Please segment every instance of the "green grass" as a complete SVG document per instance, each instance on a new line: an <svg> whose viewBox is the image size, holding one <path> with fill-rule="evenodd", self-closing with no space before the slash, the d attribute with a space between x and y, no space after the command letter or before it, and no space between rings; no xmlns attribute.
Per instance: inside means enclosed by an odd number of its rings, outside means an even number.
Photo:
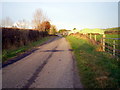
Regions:
<svg viewBox="0 0 120 90"><path fill-rule="evenodd" d="M2 62L4 62L9 59L14 57L19 54L24 53L24 52L33 48L41 44L46 41L50 38L52 37L45 37L37 41L33 42L30 43L30 44L20 47L16 49L12 49L11 51L11 49L7 50L3 50L2 55Z"/></svg>
<svg viewBox="0 0 120 90"><path fill-rule="evenodd" d="M77 63L78 70L81 78L81 81L84 87L87 88L120 88L120 62L119 62L113 58L107 53L103 52L97 52L96 50L96 46L93 45L89 42L87 40L79 39L75 37L71 36L67 36L66 38L69 42L71 46L74 51L74 53Z"/></svg>
<svg viewBox="0 0 120 90"><path fill-rule="evenodd" d="M120 34L106 34L106 38L120 38ZM106 39L106 42L113 42L113 40L111 39ZM120 40L116 40L116 43L120 43Z"/></svg>
<svg viewBox="0 0 120 90"><path fill-rule="evenodd" d="M104 30L98 28L92 29L86 28L81 30L80 29L79 33L96 33L103 34L104 32Z"/></svg>

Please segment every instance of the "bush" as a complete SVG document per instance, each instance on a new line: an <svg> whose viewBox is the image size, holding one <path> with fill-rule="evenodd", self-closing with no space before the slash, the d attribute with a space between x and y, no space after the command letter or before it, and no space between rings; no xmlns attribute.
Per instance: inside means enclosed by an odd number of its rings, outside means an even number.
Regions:
<svg viewBox="0 0 120 90"><path fill-rule="evenodd" d="M37 40L44 37L48 35L48 33L46 32L35 30L30 29L30 30L27 29L23 30L25 29L11 28L2 28L2 49L16 48L21 46L26 45L34 41L38 41Z"/></svg>

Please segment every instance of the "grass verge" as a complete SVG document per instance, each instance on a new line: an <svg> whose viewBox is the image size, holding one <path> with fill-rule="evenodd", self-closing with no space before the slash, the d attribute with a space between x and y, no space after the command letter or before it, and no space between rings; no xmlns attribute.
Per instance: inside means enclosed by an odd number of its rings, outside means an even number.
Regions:
<svg viewBox="0 0 120 90"><path fill-rule="evenodd" d="M81 78L81 81L84 87L87 88L120 88L120 62L119 62L113 58L107 53L103 52L100 52L96 51L96 46L92 45L91 43L86 40L78 38L71 36L67 36L66 38L69 42L71 46L74 51L74 53L77 63L78 70Z"/></svg>
<svg viewBox="0 0 120 90"><path fill-rule="evenodd" d="M32 49L37 46L38 46L43 43L49 39L53 37L54 36L47 36L49 37L45 37L37 41L31 43L27 45L20 47L16 49L12 49L11 51L11 49L7 50L3 50L2 55L2 61L3 63L9 59L14 57L18 55L19 54L24 53L24 52Z"/></svg>

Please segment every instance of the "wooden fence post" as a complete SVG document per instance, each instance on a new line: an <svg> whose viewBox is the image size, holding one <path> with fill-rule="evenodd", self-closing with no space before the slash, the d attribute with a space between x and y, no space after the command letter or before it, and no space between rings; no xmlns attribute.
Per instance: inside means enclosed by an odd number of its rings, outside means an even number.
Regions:
<svg viewBox="0 0 120 90"><path fill-rule="evenodd" d="M103 34L103 38L102 42L103 46L103 51L105 51L105 34Z"/></svg>
<svg viewBox="0 0 120 90"><path fill-rule="evenodd" d="M96 42L96 33L94 37L94 38Z"/></svg>
<svg viewBox="0 0 120 90"><path fill-rule="evenodd" d="M91 32L90 34L90 40L91 38Z"/></svg>
<svg viewBox="0 0 120 90"><path fill-rule="evenodd" d="M113 40L113 56L115 56L115 40Z"/></svg>

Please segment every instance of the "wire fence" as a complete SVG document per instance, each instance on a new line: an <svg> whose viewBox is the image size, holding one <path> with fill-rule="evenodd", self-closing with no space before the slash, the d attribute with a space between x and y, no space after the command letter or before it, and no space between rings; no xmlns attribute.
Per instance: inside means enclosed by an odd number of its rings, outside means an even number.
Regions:
<svg viewBox="0 0 120 90"><path fill-rule="evenodd" d="M90 39L94 40L95 42L99 42L100 46L101 44L102 46L103 51L105 51L109 53L118 58L120 58L120 38L106 38L106 34L101 34L101 36L100 38L99 36L100 34L96 34L90 33L91 34L87 34L87 37ZM99 39L96 38L99 37Z"/></svg>

